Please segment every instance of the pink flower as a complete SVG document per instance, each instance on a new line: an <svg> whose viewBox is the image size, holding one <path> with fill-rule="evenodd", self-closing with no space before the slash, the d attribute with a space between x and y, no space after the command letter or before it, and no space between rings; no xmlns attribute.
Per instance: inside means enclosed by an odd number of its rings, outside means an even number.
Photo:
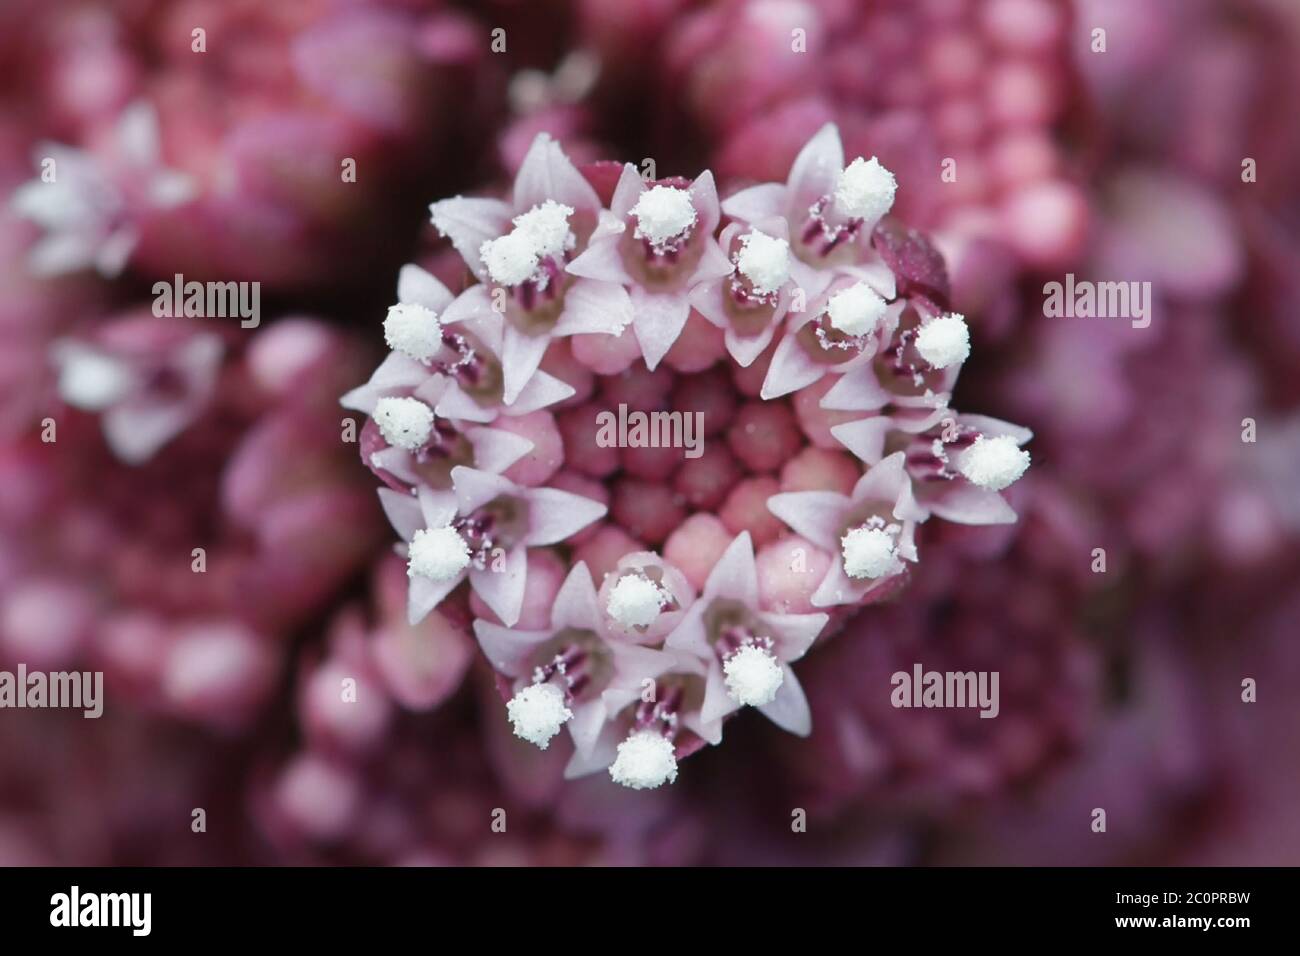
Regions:
<svg viewBox="0 0 1300 956"><path fill-rule="evenodd" d="M501 476L458 465L452 469L453 490L437 492L422 486L415 495L405 495L386 488L378 492L388 518L407 544L409 589L408 616L411 625L419 622L466 578L476 593L508 627L519 621L527 576L527 549L561 542L605 515L607 507L582 496L549 488L524 488Z"/></svg>
<svg viewBox="0 0 1300 956"><path fill-rule="evenodd" d="M151 209L164 210L188 203L197 193L192 178L161 165L157 114L143 101L123 110L111 142L102 154L46 142L35 149L34 160L42 175L17 189L11 201L17 212L45 228L46 236L31 250L30 267L39 275L52 275L94 266L102 275L112 278L123 270L141 236L137 218Z"/></svg>
<svg viewBox="0 0 1300 956"><path fill-rule="evenodd" d="M783 614L762 610L759 599L759 580L750 536L743 532L731 543L711 571L702 592L667 639L664 646L693 654L707 663L708 675L700 719L705 725L725 717L744 706L755 706L781 728L803 737L811 731L811 720L806 697L789 663L801 659L828 622L828 614Z"/></svg>
<svg viewBox="0 0 1300 956"><path fill-rule="evenodd" d="M51 345L51 359L58 372L58 392L63 401L75 408L100 415L105 438L117 457L134 465L151 457L155 452L190 425L207 409L216 389L225 347L220 333L205 331L197 324L144 314L122 317L95 329L92 335L64 338Z"/></svg>
<svg viewBox="0 0 1300 956"><path fill-rule="evenodd" d="M815 607L859 603L905 570L904 562L918 561L914 538L916 523L926 520L927 514L916 502L905 467L903 453L896 452L871 467L847 496L827 490L775 494L768 501L768 508L797 533L834 557L834 563L811 598Z"/></svg>
<svg viewBox="0 0 1300 956"><path fill-rule="evenodd" d="M734 267L713 236L721 217L713 175L706 171L692 182L674 180L648 184L631 164L624 165L609 210L603 212L588 249L568 264L570 274L625 286L631 297L631 321L646 364L653 371L679 337L691 312L691 295L699 285L728 276Z"/></svg>
<svg viewBox="0 0 1300 956"><path fill-rule="evenodd" d="M554 338L583 333L618 334L633 317L626 292L615 283L572 277L565 267L582 253L595 229L602 205L595 191L550 136L538 134L516 176L511 201L458 197L434 203L430 208L434 226L452 242L480 283L463 292L449 308L444 321L455 322L495 315L502 316L501 347L503 404L514 405L535 373L549 344Z"/></svg>
<svg viewBox="0 0 1300 956"><path fill-rule="evenodd" d="M481 620L474 621L474 631L487 658L509 681L507 712L516 735L545 750L553 737L566 723L579 753L590 753L607 717L603 693L612 686L640 686L642 679L654 680L677 663L671 654L603 637L604 617L599 608L596 591L586 564L578 561L565 580L552 606L549 628L541 630L512 629Z"/></svg>

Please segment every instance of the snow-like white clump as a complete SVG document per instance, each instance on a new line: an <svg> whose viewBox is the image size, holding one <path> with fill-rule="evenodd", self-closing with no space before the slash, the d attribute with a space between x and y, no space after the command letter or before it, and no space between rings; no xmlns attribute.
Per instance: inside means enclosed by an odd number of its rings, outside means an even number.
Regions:
<svg viewBox="0 0 1300 956"><path fill-rule="evenodd" d="M61 398L72 407L87 411L102 411L123 398L132 391L135 380L130 370L123 362L102 353L74 343L60 342L53 348L53 356L59 367L58 390Z"/></svg>
<svg viewBox="0 0 1300 956"><path fill-rule="evenodd" d="M784 672L779 661L767 649L751 644L745 644L723 662L723 668L728 695L739 704L760 707L772 702L783 682Z"/></svg>
<svg viewBox="0 0 1300 956"><path fill-rule="evenodd" d="M431 434L435 416L433 410L425 403L410 397L385 397L379 399L372 414L374 420L387 444L415 452L427 442Z"/></svg>
<svg viewBox="0 0 1300 956"><path fill-rule="evenodd" d="M737 268L750 283L755 292L760 295L766 295L776 291L790 278L790 252L788 242L757 231L753 231L741 237L741 248L737 256Z"/></svg>
<svg viewBox="0 0 1300 956"><path fill-rule="evenodd" d="M858 337L870 333L884 316L886 311L886 302L865 282L860 282L832 296L828 301L826 312L832 327L847 335Z"/></svg>
<svg viewBox="0 0 1300 956"><path fill-rule="evenodd" d="M648 239L652 244L661 245L682 235L694 225L697 219L697 214L688 191L674 187L658 185L642 192L630 214L637 220L636 238Z"/></svg>
<svg viewBox="0 0 1300 956"><path fill-rule="evenodd" d="M399 303L389 307L383 324L386 343L390 349L400 352L417 361L429 361L442 347L442 327L435 312L418 303Z"/></svg>
<svg viewBox="0 0 1300 956"><path fill-rule="evenodd" d="M640 730L632 734L618 745L616 758L609 770L611 778L617 783L633 789L652 789L675 781L677 774L677 763L672 742L660 734L647 730Z"/></svg>
<svg viewBox="0 0 1300 956"><path fill-rule="evenodd" d="M958 457L957 466L962 475L977 486L993 491L1001 491L1015 482L1025 473L1030 463L1030 454L1018 446L1013 438L1006 435L991 437L981 435Z"/></svg>
<svg viewBox="0 0 1300 956"><path fill-rule="evenodd" d="M420 576L437 583L445 583L455 579L470 565L471 555L468 545L455 528L446 527L417 530L410 541L408 551L408 576Z"/></svg>
<svg viewBox="0 0 1300 956"><path fill-rule="evenodd" d="M576 243L576 239L569 226L568 219L574 212L574 208L551 200L546 200L513 220L517 232L521 233L530 240L538 257L559 256L572 249Z"/></svg>
<svg viewBox="0 0 1300 956"><path fill-rule="evenodd" d="M877 579L897 571L900 566L895 547L895 537L884 529L863 527L850 530L841 540L845 574L856 579Z"/></svg>
<svg viewBox="0 0 1300 956"><path fill-rule="evenodd" d="M971 352L969 330L963 315L950 313L931 320L920 327L916 335L915 344L917 351L926 362L935 369L942 369L965 361Z"/></svg>
<svg viewBox="0 0 1300 956"><path fill-rule="evenodd" d="M617 580L610 592L607 603L608 613L623 627L648 627L655 622L663 608L669 602L669 597L661 587L640 574L626 574Z"/></svg>
<svg viewBox="0 0 1300 956"><path fill-rule="evenodd" d="M874 224L891 209L894 202L897 185L894 175L873 156L869 161L859 157L846 167L839 176L834 195L835 207L845 216Z"/></svg>
<svg viewBox="0 0 1300 956"><path fill-rule="evenodd" d="M571 710L566 706L564 692L554 684L542 683L523 687L507 704L507 714L516 735L542 749L547 749L550 741L573 715Z"/></svg>
<svg viewBox="0 0 1300 956"><path fill-rule="evenodd" d="M539 260L536 241L533 236L522 230L517 229L497 239L485 241L480 248L480 255L491 279L500 286L515 286L525 281L533 275L537 268Z"/></svg>

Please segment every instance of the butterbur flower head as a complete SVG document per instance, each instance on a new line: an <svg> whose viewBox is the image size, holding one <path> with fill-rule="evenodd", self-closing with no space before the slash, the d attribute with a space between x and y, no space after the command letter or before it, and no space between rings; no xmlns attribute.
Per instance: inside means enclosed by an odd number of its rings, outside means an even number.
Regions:
<svg viewBox="0 0 1300 956"><path fill-rule="evenodd" d="M632 164L584 166L590 185L552 139L540 134L523 159L510 200L457 198L432 205L434 221L480 281L454 297L428 274L408 265L383 331L392 352L369 382L343 401L371 418L362 433L363 456L386 484L379 497L405 545L410 621L468 605L476 638L494 668L512 735L548 752L566 729L573 745L564 776L602 774L632 790L673 784L686 755L720 741L725 720L751 707L791 734L811 733L810 707L793 668L816 641L864 606L898 593L917 561L916 526L932 516L977 525L1015 520L1000 492L1026 469L1025 430L950 410L950 394L971 347L966 317L950 312L943 260L925 237L887 218L897 191L893 175L872 156L844 161L837 130L828 125L803 149L785 184L759 184L719 203L711 174L646 182ZM472 591L467 603L452 596L464 581Z"/></svg>

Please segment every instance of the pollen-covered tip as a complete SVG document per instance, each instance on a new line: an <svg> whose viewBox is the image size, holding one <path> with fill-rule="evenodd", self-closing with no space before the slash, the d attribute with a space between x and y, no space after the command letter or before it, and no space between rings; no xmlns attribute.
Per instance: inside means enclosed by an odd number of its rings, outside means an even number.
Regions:
<svg viewBox="0 0 1300 956"><path fill-rule="evenodd" d="M616 759L608 770L614 782L633 789L653 789L677 779L677 763L672 742L660 734L647 730L641 730L634 733L618 745Z"/></svg>
<svg viewBox="0 0 1300 956"><path fill-rule="evenodd" d="M1030 463L1030 454L1018 446L1013 438L1005 435L992 437L980 436L958 457L957 466L962 475L977 486L993 491L1001 491L1015 482L1025 473Z"/></svg>
<svg viewBox="0 0 1300 956"><path fill-rule="evenodd" d="M631 211L632 216L637 220L636 237L648 239L652 244L661 244L681 235L695 224L697 215L689 193L685 190L674 187L659 185L644 191Z"/></svg>
<svg viewBox="0 0 1300 956"><path fill-rule="evenodd" d="M843 170L837 184L834 197L836 208L846 216L873 223L889 212L894 202L897 185L894 175L873 156L869 161L859 157Z"/></svg>
<svg viewBox="0 0 1300 956"><path fill-rule="evenodd" d="M384 439L391 445L415 452L427 442L431 434L435 416L433 410L425 403L410 397L383 397L377 402L372 416Z"/></svg>
<svg viewBox="0 0 1300 956"><path fill-rule="evenodd" d="M389 307L383 326L386 344L393 350L400 352L417 361L427 361L437 354L442 345L442 328L437 316L432 310L416 303L399 303Z"/></svg>
<svg viewBox="0 0 1300 956"><path fill-rule="evenodd" d="M915 342L916 350L929 365L936 369L942 369L965 361L971 355L969 330L963 315L950 313L934 319L919 328Z"/></svg>
<svg viewBox="0 0 1300 956"><path fill-rule="evenodd" d="M480 254L492 280L501 286L515 286L527 280L536 270L539 258L535 237L521 229L516 229L511 232L494 240L485 241L480 248Z"/></svg>
<svg viewBox="0 0 1300 956"><path fill-rule="evenodd" d="M845 574L856 579L874 579L882 577L897 570L899 563L895 552L894 537L882 528L855 528L847 533L841 540Z"/></svg>
<svg viewBox="0 0 1300 956"><path fill-rule="evenodd" d="M471 560L471 554L465 541L455 529L448 527L417 530L410 541L408 552L408 576L420 576L437 583L444 583L453 580L467 568Z"/></svg>
<svg viewBox="0 0 1300 956"><path fill-rule="evenodd" d="M865 282L858 283L832 296L827 305L827 315L832 326L844 334L857 337L870 333L886 313L886 302Z"/></svg>
<svg viewBox="0 0 1300 956"><path fill-rule="evenodd" d="M743 706L761 707L773 701L784 680L784 671L775 657L768 651L751 643L741 647L724 661L723 667L727 692L732 699Z"/></svg>
<svg viewBox="0 0 1300 956"><path fill-rule="evenodd" d="M518 232L529 238L537 255L542 257L561 255L574 247L576 240L568 224L568 217L574 213L574 208L550 199L512 220Z"/></svg>
<svg viewBox="0 0 1300 956"><path fill-rule="evenodd" d="M754 230L741 238L741 248L737 257L737 267L742 275L748 280L757 294L766 295L779 289L789 278L789 244L785 241Z"/></svg>
<svg viewBox="0 0 1300 956"><path fill-rule="evenodd" d="M553 684L543 683L528 686L520 690L507 704L507 715L517 736L544 750L548 747L550 741L573 715L566 705L563 691Z"/></svg>
<svg viewBox="0 0 1300 956"><path fill-rule="evenodd" d="M611 589L607 603L607 609L611 617L625 627L647 627L654 623L668 599L662 588L639 574L629 574L620 578Z"/></svg>

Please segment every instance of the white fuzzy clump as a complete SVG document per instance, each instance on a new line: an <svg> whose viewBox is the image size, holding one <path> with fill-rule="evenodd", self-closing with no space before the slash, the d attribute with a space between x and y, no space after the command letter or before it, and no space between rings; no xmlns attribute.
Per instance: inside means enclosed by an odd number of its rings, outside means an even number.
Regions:
<svg viewBox="0 0 1300 956"><path fill-rule="evenodd" d="M436 583L445 583L455 579L470 565L471 555L467 544L455 528L445 527L417 530L410 541L408 551L408 576L420 576Z"/></svg>
<svg viewBox="0 0 1300 956"><path fill-rule="evenodd" d="M697 214L688 191L674 187L658 185L642 192L631 213L637 221L636 238L648 239L652 244L658 245L680 236L693 226L697 219Z"/></svg>
<svg viewBox="0 0 1300 956"><path fill-rule="evenodd" d="M120 361L98 352L72 344L61 343L55 347L54 354L59 365L58 390L62 399L71 406L87 411L102 411L123 398L132 391L135 379L128 367Z"/></svg>
<svg viewBox="0 0 1300 956"><path fill-rule="evenodd" d="M950 313L929 321L919 328L915 341L916 350L929 365L936 369L942 369L965 361L971 355L969 330L963 315Z"/></svg>
<svg viewBox="0 0 1300 956"><path fill-rule="evenodd" d="M435 312L417 303L399 303L389 307L383 326L386 344L393 350L400 352L417 361L427 361L437 354L442 345L442 328Z"/></svg>
<svg viewBox="0 0 1300 956"><path fill-rule="evenodd" d="M835 206L845 216L873 224L891 210L894 201L897 185L894 175L873 157L869 160L858 157L840 174L834 194Z"/></svg>
<svg viewBox="0 0 1300 956"><path fill-rule="evenodd" d="M745 644L723 662L723 668L728 696L741 705L760 707L772 702L784 680L784 672L779 661L767 650L752 644Z"/></svg>
<svg viewBox="0 0 1300 956"><path fill-rule="evenodd" d="M790 254L788 242L754 230L741 238L741 248L737 256L737 268L759 295L766 295L776 291L790 278Z"/></svg>
<svg viewBox="0 0 1300 956"><path fill-rule="evenodd" d="M982 435L960 455L957 463L958 469L973 484L992 491L1001 491L1019 479L1029 467L1030 457L1028 452L1020 448L1012 437L1004 435L990 438Z"/></svg>
<svg viewBox="0 0 1300 956"><path fill-rule="evenodd" d="M886 311L886 302L865 282L860 282L832 296L828 301L826 312L832 327L847 335L858 337L870 333L884 316Z"/></svg>
<svg viewBox="0 0 1300 956"><path fill-rule="evenodd" d="M480 255L491 279L500 286L515 286L530 278L537 269L539 258L536 240L530 233L517 229L496 239L485 241L480 248Z"/></svg>
<svg viewBox="0 0 1300 956"><path fill-rule="evenodd" d="M549 199L513 220L516 230L529 238L538 257L559 256L573 248L577 241L568 224L568 218L576 211L571 207Z"/></svg>
<svg viewBox="0 0 1300 956"><path fill-rule="evenodd" d="M618 745L616 758L609 770L611 778L617 783L633 789L652 789L675 781L677 774L677 765L672 742L663 736L648 730L641 730L634 733Z"/></svg>
<svg viewBox="0 0 1300 956"><path fill-rule="evenodd" d="M372 416L385 440L391 445L415 452L427 442L431 434L434 421L434 411L426 404L412 397L386 397L378 399Z"/></svg>
<svg viewBox="0 0 1300 956"><path fill-rule="evenodd" d="M857 579L877 579L895 572L901 567L896 554L894 535L881 528L855 528L847 533L841 540L844 570L849 577Z"/></svg>
<svg viewBox="0 0 1300 956"><path fill-rule="evenodd" d="M573 715L571 710L566 706L564 692L554 684L543 683L528 686L520 690L507 704L507 714L516 735L544 750L548 747L550 741Z"/></svg>
<svg viewBox="0 0 1300 956"><path fill-rule="evenodd" d="M611 589L607 602L607 609L611 617L624 627L647 627L654 623L664 606L668 603L669 597L661 587L640 574L629 574L620 577Z"/></svg>

